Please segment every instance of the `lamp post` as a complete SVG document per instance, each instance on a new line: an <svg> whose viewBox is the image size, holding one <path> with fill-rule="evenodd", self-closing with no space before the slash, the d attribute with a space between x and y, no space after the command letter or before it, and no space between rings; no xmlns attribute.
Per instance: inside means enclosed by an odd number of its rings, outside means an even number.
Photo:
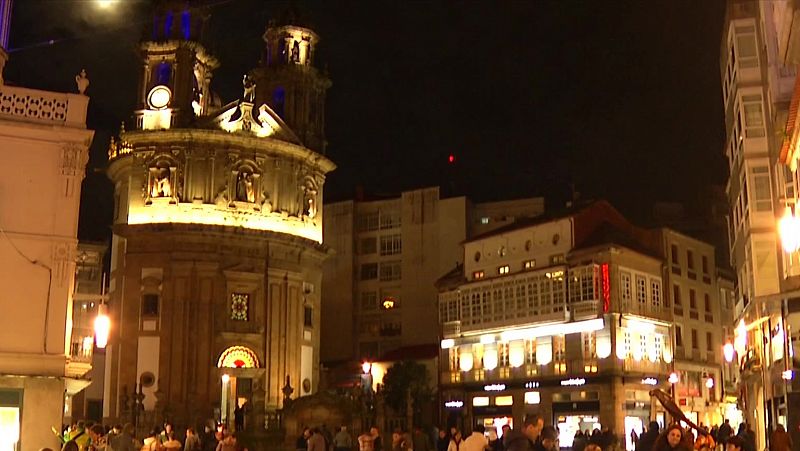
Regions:
<svg viewBox="0 0 800 451"><path fill-rule="evenodd" d="M680 381L679 376L677 372L674 371L669 374L668 381L671 385L671 395L672 399L676 406L678 406L676 388L676 384ZM673 416L673 422L676 422L678 419Z"/></svg>

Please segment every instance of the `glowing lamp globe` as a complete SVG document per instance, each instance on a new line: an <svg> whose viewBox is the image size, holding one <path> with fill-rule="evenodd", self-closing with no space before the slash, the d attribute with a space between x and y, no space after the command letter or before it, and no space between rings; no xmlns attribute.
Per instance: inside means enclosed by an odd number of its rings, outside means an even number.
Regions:
<svg viewBox="0 0 800 451"><path fill-rule="evenodd" d="M723 353L725 360L729 363L733 361L735 350L733 344L729 342L727 342L723 347Z"/></svg>
<svg viewBox="0 0 800 451"><path fill-rule="evenodd" d="M369 362L366 361L362 363L361 368L364 374L371 374L372 364Z"/></svg>
<svg viewBox="0 0 800 451"><path fill-rule="evenodd" d="M672 372L669 376L668 380L670 384L677 384L679 381L679 377L677 373L676 372Z"/></svg>
<svg viewBox="0 0 800 451"><path fill-rule="evenodd" d="M110 332L110 328L111 324L110 319L105 312L105 306L101 304L98 308L98 314L94 321L95 341L97 347L101 349L105 348L107 345Z"/></svg>
<svg viewBox="0 0 800 451"><path fill-rule="evenodd" d="M709 377L706 381L706 383L705 384L708 389L712 389L714 386L714 379Z"/></svg>
<svg viewBox="0 0 800 451"><path fill-rule="evenodd" d="M486 370L493 370L497 367L498 363L498 354L496 349L486 349L484 352L483 361L483 365Z"/></svg>

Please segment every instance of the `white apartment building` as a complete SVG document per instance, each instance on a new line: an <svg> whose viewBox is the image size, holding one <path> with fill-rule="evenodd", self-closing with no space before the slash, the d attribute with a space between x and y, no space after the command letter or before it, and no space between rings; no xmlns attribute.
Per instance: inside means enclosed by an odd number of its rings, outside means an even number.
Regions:
<svg viewBox="0 0 800 451"><path fill-rule="evenodd" d="M466 197L441 198L438 187L403 192L399 197L367 201L345 201L325 205L323 242L335 252L324 264L323 282L327 288L322 295L322 360L327 362L360 359L373 359L403 347L438 343L437 319L435 313L437 291L434 284L438 277L462 262L461 242L472 236L511 223L520 218L539 216L544 210L544 199L538 198L472 204Z"/></svg>
<svg viewBox="0 0 800 451"><path fill-rule="evenodd" d="M43 447L57 449L61 444L50 428L61 428L65 406L65 397L76 393L89 383L83 377L90 368L90 361L85 359L84 348L91 354L92 338L74 354L71 346L73 331L72 302L77 242L77 228L81 186L93 133L85 126L88 97L78 94L43 91L4 84L0 75L0 287L0 304L3 312L0 320L0 450L37 450ZM9 0L0 0L0 71L5 62L10 8Z"/></svg>
<svg viewBox="0 0 800 451"><path fill-rule="evenodd" d="M732 335L728 336L736 351L735 357L741 374L738 380L739 404L745 419L755 430L759 450L767 446L770 432L779 424L783 424L797 442L800 438L800 410L791 407L799 402L796 375L799 364L796 357L800 338L800 306L797 297L798 254L789 234L778 234L784 230L782 217L788 218L790 226L797 213L797 146L794 134L798 101L796 64L800 61L799 23L794 19L798 7L791 1L728 1L721 51L721 75L726 116L727 143L726 148L730 171L727 189L730 204L729 235L732 264L737 276L737 294L734 307L736 317Z"/></svg>

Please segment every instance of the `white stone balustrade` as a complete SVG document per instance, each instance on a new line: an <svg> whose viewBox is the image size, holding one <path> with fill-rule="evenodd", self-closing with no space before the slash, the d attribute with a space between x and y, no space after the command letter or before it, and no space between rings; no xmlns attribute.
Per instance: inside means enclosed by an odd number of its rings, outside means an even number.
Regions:
<svg viewBox="0 0 800 451"><path fill-rule="evenodd" d="M85 128L85 121L89 98L85 95L66 93L58 93L6 85L0 85L0 118L33 122L52 123L73 127Z"/></svg>

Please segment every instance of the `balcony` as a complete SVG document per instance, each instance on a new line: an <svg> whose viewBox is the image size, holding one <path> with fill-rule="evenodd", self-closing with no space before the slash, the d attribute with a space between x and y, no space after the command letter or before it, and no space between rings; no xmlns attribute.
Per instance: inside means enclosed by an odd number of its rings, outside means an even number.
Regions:
<svg viewBox="0 0 800 451"><path fill-rule="evenodd" d="M65 371L67 377L82 378L91 370L94 344L94 339L93 335L82 335L74 331L72 340L70 344L70 351Z"/></svg>
<svg viewBox="0 0 800 451"><path fill-rule="evenodd" d="M575 320L595 318L600 314L600 300L590 300L588 301L576 302L570 304L570 309Z"/></svg>
<svg viewBox="0 0 800 451"><path fill-rule="evenodd" d="M0 85L0 118L19 121L85 128L85 120L89 97L82 95L45 91L5 85Z"/></svg>

